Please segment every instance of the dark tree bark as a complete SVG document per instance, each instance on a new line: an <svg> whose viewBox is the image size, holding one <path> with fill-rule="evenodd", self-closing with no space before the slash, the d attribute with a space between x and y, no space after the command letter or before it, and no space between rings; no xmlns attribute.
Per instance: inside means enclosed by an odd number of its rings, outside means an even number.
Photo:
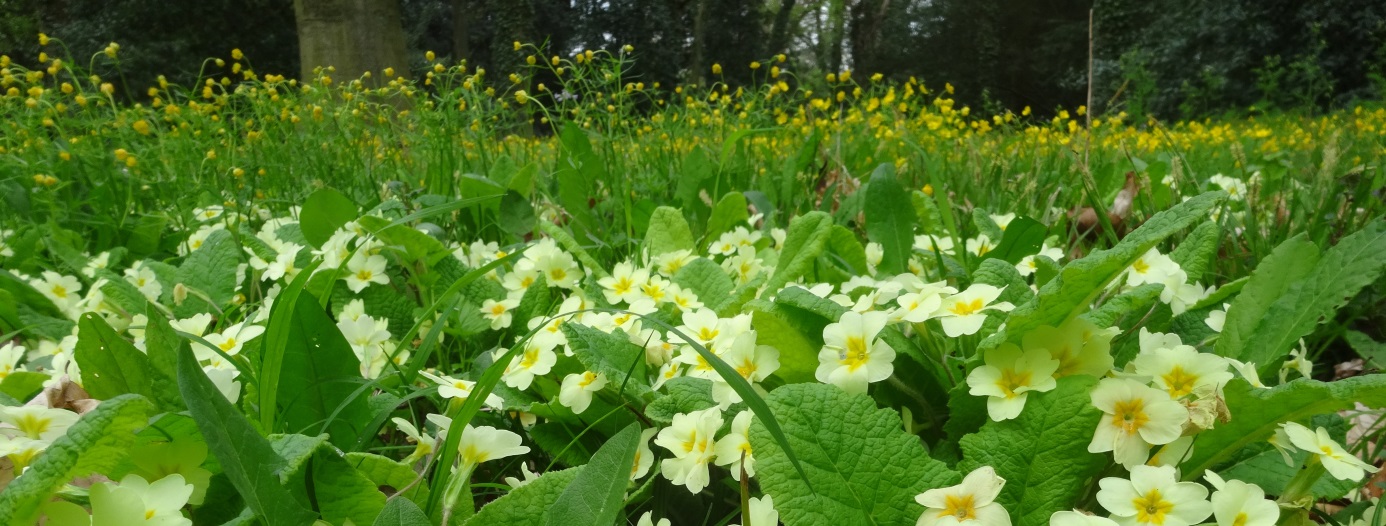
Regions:
<svg viewBox="0 0 1386 526"><path fill-rule="evenodd" d="M368 83L375 86L384 83L382 70L393 67L396 76L408 76L408 62L398 0L294 0L302 78L312 78L315 67L333 66L339 79L353 79L368 71L374 73Z"/></svg>
<svg viewBox="0 0 1386 526"><path fill-rule="evenodd" d="M773 55L786 52L789 41L789 24L792 12L798 0L781 0L781 4L777 12L773 22L769 46L768 53Z"/></svg>
<svg viewBox="0 0 1386 526"><path fill-rule="evenodd" d="M475 11L478 7L476 0L453 0L451 4L453 11L453 52L455 60L465 60L472 57L470 42L472 25L477 17Z"/></svg>

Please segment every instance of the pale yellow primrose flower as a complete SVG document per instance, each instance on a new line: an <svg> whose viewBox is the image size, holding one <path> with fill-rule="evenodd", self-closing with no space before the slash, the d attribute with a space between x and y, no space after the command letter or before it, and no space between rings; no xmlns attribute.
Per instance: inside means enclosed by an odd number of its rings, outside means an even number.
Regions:
<svg viewBox="0 0 1386 526"><path fill-rule="evenodd" d="M1224 480L1213 471L1205 471L1205 478L1215 489L1211 497L1212 511L1218 526L1274 526L1278 520L1280 512L1279 504L1266 498L1263 489L1256 485L1237 480Z"/></svg>
<svg viewBox="0 0 1386 526"><path fill-rule="evenodd" d="M1023 352L1015 344L1007 343L984 353L984 365L975 368L968 376L969 393L975 396L986 396L988 415L992 420L999 421L1015 418L1022 412L1029 392L1044 392L1054 389L1057 384L1052 376L1060 365L1045 349L1031 349Z"/></svg>
<svg viewBox="0 0 1386 526"><path fill-rule="evenodd" d="M1321 426L1313 431L1303 425L1293 422L1286 422L1282 426L1291 443L1298 448L1318 456L1325 469L1336 479L1343 480L1359 481L1368 473L1376 473L1379 469L1359 459L1330 437L1326 429Z"/></svg>
<svg viewBox="0 0 1386 526"><path fill-rule="evenodd" d="M875 338L887 323L887 314L877 311L862 313L849 311L842 314L838 322L827 325L823 330L824 345L819 354L820 364L814 374L819 382L836 385L848 393L865 394L869 383L886 380L893 372L894 349L884 342Z"/></svg>
<svg viewBox="0 0 1386 526"><path fill-rule="evenodd" d="M1096 496L1099 503L1113 515L1113 520L1123 526L1191 526L1200 523L1212 513L1212 506L1207 499L1208 490L1200 484L1192 482L1178 482L1175 468L1166 466L1159 467L1138 465L1131 468L1129 480L1116 477L1103 478L1099 482L1100 489Z"/></svg>
<svg viewBox="0 0 1386 526"><path fill-rule="evenodd" d="M674 458L668 458L661 461L661 471L664 476L676 485L684 485L694 494L699 493L710 484L710 475L708 465L715 457L714 444L714 436L724 421L719 409L714 407L705 410L676 414L670 426L660 430L654 441L658 445L674 454Z"/></svg>
<svg viewBox="0 0 1386 526"><path fill-rule="evenodd" d="M1011 526L1010 516L1004 508L995 502L1006 481L997 475L992 467L984 466L969 473L959 485L929 490L915 497L916 502L927 508L915 524L918 526Z"/></svg>
<svg viewBox="0 0 1386 526"><path fill-rule="evenodd" d="M1108 378L1100 381L1090 394L1093 405L1106 414L1098 424L1088 451L1094 453L1112 451L1116 461L1129 468L1144 464L1148 458L1151 446L1167 444L1179 438L1189 417L1188 410L1182 405L1170 399L1167 393L1131 379Z"/></svg>

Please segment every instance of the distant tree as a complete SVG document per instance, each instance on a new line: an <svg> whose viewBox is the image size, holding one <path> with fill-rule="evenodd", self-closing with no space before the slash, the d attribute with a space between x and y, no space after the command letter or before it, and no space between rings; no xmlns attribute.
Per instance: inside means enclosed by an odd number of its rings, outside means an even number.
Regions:
<svg viewBox="0 0 1386 526"><path fill-rule="evenodd" d="M293 0L299 45L301 77L310 78L315 67L332 65L340 77L348 79L356 78L368 71L375 72L371 84L381 83L380 72L387 68L393 68L396 75L408 76L409 70L405 36L401 23L399 0Z"/></svg>

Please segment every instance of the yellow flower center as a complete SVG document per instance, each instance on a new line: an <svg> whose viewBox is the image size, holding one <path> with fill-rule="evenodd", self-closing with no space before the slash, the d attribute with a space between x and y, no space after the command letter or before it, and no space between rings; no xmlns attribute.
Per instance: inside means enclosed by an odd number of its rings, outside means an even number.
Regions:
<svg viewBox="0 0 1386 526"><path fill-rule="evenodd" d="M31 414L25 414L15 421L14 424L19 431L23 433L31 439L38 440L42 434L48 430L52 420L47 418L42 419L38 418Z"/></svg>
<svg viewBox="0 0 1386 526"><path fill-rule="evenodd" d="M997 385L1005 394L1007 398L1012 398L1016 395L1015 390L1022 387L1028 387L1031 380L1032 373L1029 371L1017 371L1013 369L1007 369L1002 371L1002 375Z"/></svg>
<svg viewBox="0 0 1386 526"><path fill-rule="evenodd" d="M983 256L992 250L992 247L987 243L982 243L978 248L977 256Z"/></svg>
<svg viewBox="0 0 1386 526"><path fill-rule="evenodd" d="M1135 271L1140 274L1145 274L1150 270L1150 266L1141 258L1136 261L1132 266Z"/></svg>
<svg viewBox="0 0 1386 526"><path fill-rule="evenodd" d="M555 268L550 270L549 274L552 281L560 281L566 278L567 276L566 270L562 268Z"/></svg>
<svg viewBox="0 0 1386 526"><path fill-rule="evenodd" d="M66 288L60 285L55 285L51 288L54 295L60 298L67 298L67 292Z"/></svg>
<svg viewBox="0 0 1386 526"><path fill-rule="evenodd" d="M539 356L539 349L535 348L527 348L523 354L520 364L523 368L528 369L537 363Z"/></svg>
<svg viewBox="0 0 1386 526"><path fill-rule="evenodd" d="M868 349L864 338L853 336L847 338L845 353L841 360L842 365L846 365L852 372L869 362Z"/></svg>
<svg viewBox="0 0 1386 526"><path fill-rule="evenodd" d="M963 316L973 314L980 311L984 306L984 302L980 297L968 302L961 300L954 303L950 310L954 314L958 316Z"/></svg>
<svg viewBox="0 0 1386 526"><path fill-rule="evenodd" d="M496 303L491 309L492 316L499 316L505 313L506 309L505 305L500 303Z"/></svg>
<svg viewBox="0 0 1386 526"><path fill-rule="evenodd" d="M971 520L976 519L976 509L974 503L973 495L947 495L945 498L945 507L939 514L940 517L951 516L955 517L958 521Z"/></svg>
<svg viewBox="0 0 1386 526"><path fill-rule="evenodd" d="M1170 371L1162 376L1172 397L1179 398L1189 394L1193 391L1194 385L1198 378L1198 376L1188 373L1179 365L1175 365Z"/></svg>
<svg viewBox="0 0 1386 526"><path fill-rule="evenodd" d="M628 293L634 285L633 281L628 277L622 277L614 284L613 289L614 292L619 295L623 295Z"/></svg>
<svg viewBox="0 0 1386 526"><path fill-rule="evenodd" d="M597 379L597 374L590 371L584 373L582 378L579 383L579 387L586 387L593 383Z"/></svg>
<svg viewBox="0 0 1386 526"><path fill-rule="evenodd" d="M1240 512L1242 513L1238 513L1234 519L1232 526L1245 526L1248 520L1248 515L1244 512Z"/></svg>
<svg viewBox="0 0 1386 526"><path fill-rule="evenodd" d="M152 519L154 517L155 513L156 510L152 509L147 509L144 515L146 520Z"/></svg>
<svg viewBox="0 0 1386 526"><path fill-rule="evenodd" d="M1115 404L1112 425L1122 429L1127 434L1134 434L1148 422L1149 418L1144 411L1144 400L1139 398L1129 400L1119 401Z"/></svg>
<svg viewBox="0 0 1386 526"><path fill-rule="evenodd" d="M527 276L521 279L520 284L521 288L527 288L533 284L536 279L530 276Z"/></svg>
<svg viewBox="0 0 1386 526"><path fill-rule="evenodd" d="M1152 489L1147 493L1136 498L1131 502L1137 511L1137 522L1147 524L1162 525L1166 516L1174 507L1173 503L1163 499L1159 489Z"/></svg>
<svg viewBox="0 0 1386 526"><path fill-rule="evenodd" d="M750 379L757 370L757 365L749 358L742 361L742 363L736 367L736 370L743 378Z"/></svg>
<svg viewBox="0 0 1386 526"><path fill-rule="evenodd" d="M720 332L714 328L704 327L698 330L698 338L703 341L706 342L710 341L717 337Z"/></svg>
<svg viewBox="0 0 1386 526"><path fill-rule="evenodd" d="M367 269L362 269L355 274L357 278L362 281L369 281L373 276L373 272Z"/></svg>
<svg viewBox="0 0 1386 526"><path fill-rule="evenodd" d="M701 452L706 450L708 445L708 440L705 438L700 438L697 430L696 429L691 432L687 441L683 442L682 446L685 453L692 453L695 449Z"/></svg>
<svg viewBox="0 0 1386 526"><path fill-rule="evenodd" d="M218 346L223 351L229 353L236 345L236 341L233 337L228 337L224 342Z"/></svg>

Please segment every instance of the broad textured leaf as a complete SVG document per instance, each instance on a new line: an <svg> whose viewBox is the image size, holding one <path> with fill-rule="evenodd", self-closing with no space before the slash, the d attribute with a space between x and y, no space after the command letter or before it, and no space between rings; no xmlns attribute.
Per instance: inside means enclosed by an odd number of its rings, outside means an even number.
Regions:
<svg viewBox="0 0 1386 526"><path fill-rule="evenodd" d="M721 266L705 258L698 258L686 264L675 273L672 280L678 285L694 292L707 308L717 310L731 300L731 294L735 286L731 278Z"/></svg>
<svg viewBox="0 0 1386 526"><path fill-rule="evenodd" d="M372 524L376 526L429 526L433 524L425 513L413 502L406 498L396 497L387 501L381 512Z"/></svg>
<svg viewBox="0 0 1386 526"><path fill-rule="evenodd" d="M659 425L666 426L670 425L674 416L680 413L689 413L709 408L717 405L711 394L712 382L708 379L689 377L677 377L666 382L661 388L668 393L659 396L647 406L645 413L648 418Z"/></svg>
<svg viewBox="0 0 1386 526"><path fill-rule="evenodd" d="M488 526L495 525L518 526L546 526L550 508L564 490L586 467L579 467L545 473L530 483L515 489L483 507L464 524L470 526Z"/></svg>
<svg viewBox="0 0 1386 526"><path fill-rule="evenodd" d="M224 472L249 507L268 525L300 526L310 522L317 516L302 506L280 483L278 473L285 464L284 459L277 455L265 438L258 433L252 425L220 392L205 375L189 347L180 349L178 365L178 384L190 411L211 452L215 455Z"/></svg>
<svg viewBox="0 0 1386 526"><path fill-rule="evenodd" d="M694 239L687 221L679 210L668 206L662 206L655 209L652 215L644 240L646 248L651 256L682 250L697 251Z"/></svg>
<svg viewBox="0 0 1386 526"><path fill-rule="evenodd" d="M189 294L188 300L173 310L178 316L184 317L203 312L218 314L223 306L229 305L235 293L237 266L243 262L242 251L227 230L218 230L211 233L197 250L192 251L178 268L176 281L172 283L164 280L164 299L171 300L175 284L181 283L208 296L214 304L209 305L206 301ZM165 301L166 305L173 301Z"/></svg>
<svg viewBox="0 0 1386 526"><path fill-rule="evenodd" d="M1108 327L1114 325L1125 316L1137 313L1143 314L1157 301L1164 287L1161 283L1147 283L1116 295L1109 299L1099 308L1079 316L1090 321L1099 327Z"/></svg>
<svg viewBox="0 0 1386 526"><path fill-rule="evenodd" d="M1229 466L1218 471L1223 477L1256 484L1266 491L1268 495L1281 495L1290 481L1300 470L1311 453L1300 450L1291 453L1292 465L1286 463L1281 453L1267 442L1261 442L1247 447L1237 453ZM1319 478L1310 489L1315 497L1330 500L1341 498L1360 485L1358 481L1337 479L1327 475ZM1349 443L1346 439L1347 423L1338 413L1314 416L1307 424L1312 430L1323 426L1332 438L1341 444Z"/></svg>
<svg viewBox="0 0 1386 526"><path fill-rule="evenodd" d="M548 526L565 526L569 524L585 524L598 525L613 524L621 510L625 491L630 482L630 478L640 440L641 429L639 423L632 423L605 443L592 457L581 472L571 481L548 510L546 522Z"/></svg>
<svg viewBox="0 0 1386 526"><path fill-rule="evenodd" d="M821 384L794 384L775 389L766 400L803 467L807 480L799 475L760 420L753 422L750 439L757 461L757 474L762 490L772 496L784 522L793 525L913 525L924 510L912 498L926 490L958 483L959 475L928 455L917 437L904 432L899 416L892 409L879 409L870 397L848 394L834 386ZM808 481L817 493L809 489Z"/></svg>
<svg viewBox="0 0 1386 526"><path fill-rule="evenodd" d="M1005 340L1017 341L1027 332L1043 325L1059 326L1065 321L1085 312L1097 296L1138 258L1162 240L1178 232L1194 222L1206 217L1210 210L1227 195L1218 191L1203 194L1156 214L1110 249L1097 251L1065 265L1059 274L1041 288L1034 300L1016 308L1007 319L1003 338L989 338L983 346L994 346Z"/></svg>
<svg viewBox="0 0 1386 526"><path fill-rule="evenodd" d="M333 444L348 448L358 432L358 426L369 420L371 415L365 398L361 396L352 397L360 382L360 363L340 331L311 295L300 295L292 306L294 316L290 318L281 374L278 387L282 429L290 432L314 434L325 431L331 435ZM321 429L323 422L341 405L345 405L326 429Z"/></svg>
<svg viewBox="0 0 1386 526"><path fill-rule="evenodd" d="M1228 357L1240 357L1251 335L1275 301L1289 289L1292 284L1304 278L1312 272L1319 258L1319 249L1303 233L1281 243L1268 256L1261 260L1228 308L1223 330L1215 349L1217 354Z"/></svg>
<svg viewBox="0 0 1386 526"><path fill-rule="evenodd" d="M738 226L744 226L749 217L745 195L739 192L730 192L723 196L716 204L708 221L704 239L706 243L713 243L724 233L732 230Z"/></svg>
<svg viewBox="0 0 1386 526"><path fill-rule="evenodd" d="M997 300L1011 303L1015 305L1023 304L1033 298L1034 294L1013 264L1001 259L987 259L982 261L978 268L972 275L973 281L998 287L1004 289Z"/></svg>
<svg viewBox="0 0 1386 526"><path fill-rule="evenodd" d="M976 433L961 439L963 458L958 471L967 472L982 466L992 466L1007 483L996 500L1011 514L1015 526L1047 526L1052 512L1074 508L1079 504L1090 482L1108 463L1106 456L1089 453L1086 449L1102 413L1092 406L1089 393L1097 380L1092 376L1079 375L1062 378L1051 392L1030 394L1023 412L1017 418L1001 422L989 421Z"/></svg>
<svg viewBox="0 0 1386 526"><path fill-rule="evenodd" d="M914 228L917 218L910 196L897 179L893 163L880 164L873 172L865 189L865 199L869 204L864 211L868 238L882 246L883 254L877 270L884 275L894 275L907 271L909 258L913 250Z"/></svg>
<svg viewBox="0 0 1386 526"><path fill-rule="evenodd" d="M429 256L447 251L446 247L436 239L407 225L393 225L386 219L374 216L362 216L357 221L362 227L371 232L381 241L387 245L398 248L408 255L413 261L421 261L428 260Z"/></svg>
<svg viewBox="0 0 1386 526"><path fill-rule="evenodd" d="M419 475L412 467L386 457L369 453L357 452L346 453L346 461L353 466L356 470L379 486L392 488L397 491L409 486ZM401 496L416 503L427 502L428 488L427 484L415 484Z"/></svg>
<svg viewBox="0 0 1386 526"><path fill-rule="evenodd" d="M126 393L138 394L150 399L155 399L154 383L170 381L152 368L149 358L113 330L98 314L86 313L79 320L79 337L74 353L74 357L81 369L84 387L95 399L107 399Z"/></svg>
<svg viewBox="0 0 1386 526"><path fill-rule="evenodd" d="M147 424L147 415L153 409L148 401L137 395L123 395L105 401L71 426L64 435L54 440L41 456L0 493L0 524L37 524L37 510L54 492L74 478L107 473L124 460L136 439L136 432Z"/></svg>
<svg viewBox="0 0 1386 526"><path fill-rule="evenodd" d="M348 519L355 524L368 525L380 514L386 503L386 495L380 491L373 481L352 467L333 447L319 448L313 458L312 475L314 498L323 519L335 524L342 524Z"/></svg>
<svg viewBox="0 0 1386 526"><path fill-rule="evenodd" d="M1363 229L1340 240L1338 244L1324 252L1313 271L1301 280L1297 280L1275 301L1252 333L1245 338L1245 346L1239 355L1242 360L1259 364L1263 373L1273 372L1279 359L1288 353L1298 339L1309 335L1316 327L1332 318L1334 313L1365 287L1373 283L1386 269L1386 218L1373 222Z"/></svg>
<svg viewBox="0 0 1386 526"><path fill-rule="evenodd" d="M1048 231L1044 225L1028 217L1016 217L1008 225L995 248L983 255L983 259L999 259L1013 265L1018 263L1025 257L1039 252L1047 235Z"/></svg>
<svg viewBox="0 0 1386 526"><path fill-rule="evenodd" d="M359 215L356 203L333 188L322 188L313 192L304 202L299 215L299 225L305 239L314 247L320 247L340 228L347 223L356 219Z"/></svg>
<svg viewBox="0 0 1386 526"><path fill-rule="evenodd" d="M815 259L822 254L831 232L832 218L825 213L816 211L795 218L790 222L782 249L774 271L765 285L765 290L779 290L783 285L803 276L811 270Z"/></svg>
<svg viewBox="0 0 1386 526"><path fill-rule="evenodd" d="M561 327L567 338L575 356L588 370L604 374L609 381L608 388L619 389L624 382L626 395L638 398L652 392L647 380L644 350L630 341L624 333L606 333L594 328L574 323L564 323Z"/></svg>
<svg viewBox="0 0 1386 526"><path fill-rule="evenodd" d="M44 385L51 377L47 374L41 372L27 371L14 371L7 375L0 383L0 392L19 401L27 401L39 394Z"/></svg>
<svg viewBox="0 0 1386 526"><path fill-rule="evenodd" d="M814 381L817 364L817 355L822 346L820 341L803 333L780 314L773 311L762 310L753 307L751 311L752 317L752 326L756 331L756 339L758 344L774 347L780 352L780 367L774 374L789 383L797 383Z"/></svg>
<svg viewBox="0 0 1386 526"><path fill-rule="evenodd" d="M1254 388L1242 379L1235 379L1229 382L1224 391L1226 403L1232 419L1198 435L1191 457L1181 465L1185 479L1199 478L1204 470L1217 468L1245 446L1268 439L1280 424L1287 421L1303 421L1315 415L1334 412L1353 407L1354 401L1372 408L1386 408L1386 374L1354 377L1327 383L1303 378L1269 389Z"/></svg>
<svg viewBox="0 0 1386 526"><path fill-rule="evenodd" d="M508 190L501 198L499 205L499 223L506 231L521 237L532 232L536 227L537 217L532 204L528 198L513 190Z"/></svg>
<svg viewBox="0 0 1386 526"><path fill-rule="evenodd" d="M1189 283L1200 282L1207 270L1211 267L1214 257L1217 253L1221 234L1219 224L1213 221L1206 221L1195 228L1189 235L1185 237L1168 256L1186 272Z"/></svg>

